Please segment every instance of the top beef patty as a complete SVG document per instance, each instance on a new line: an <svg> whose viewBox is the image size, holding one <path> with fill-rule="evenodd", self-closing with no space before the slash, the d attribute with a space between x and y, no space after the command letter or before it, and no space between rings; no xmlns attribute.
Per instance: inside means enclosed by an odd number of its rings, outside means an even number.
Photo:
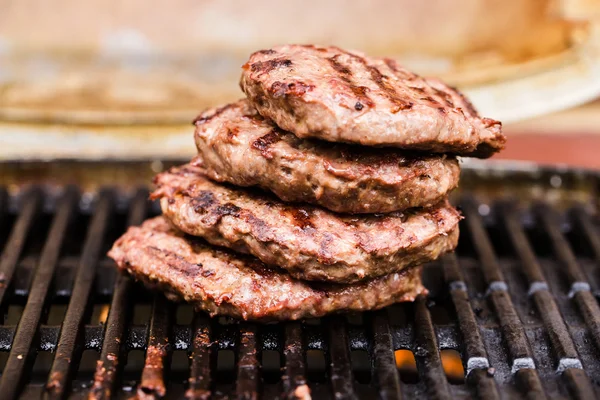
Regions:
<svg viewBox="0 0 600 400"><path fill-rule="evenodd" d="M243 67L240 85L260 114L273 120L277 125L301 138L313 137L333 142L345 142L376 146L386 146L480 157L485 158L502 149L505 141L499 121L480 117L469 101L456 90L435 79L426 79L409 72L390 59L369 58L361 53L345 51L336 47L319 47L311 45L286 45L254 53Z"/></svg>
<svg viewBox="0 0 600 400"><path fill-rule="evenodd" d="M196 119L195 139L201 162L197 163L211 179L241 186L258 186L271 191L284 201L316 204L336 212L353 213L385 213L415 207L425 207L437 204L457 185L460 171L457 158L444 155L430 155L409 153L398 149L378 149L312 140L299 139L294 135L280 129L270 121L260 116L247 100L241 100L223 107L207 110Z"/></svg>
<svg viewBox="0 0 600 400"><path fill-rule="evenodd" d="M401 301L411 301L418 295L426 292L420 281L419 267L350 286L317 284L293 279L285 272L270 269L253 257L239 255L229 251L212 247L199 238L187 236L171 227L162 216L145 221L140 227L131 227L114 245L109 254L116 262L119 268L127 271L148 286L160 288L171 299L184 300L193 304L197 310L204 310L213 315L225 315L253 320L281 320L317 317L336 311L363 311L380 308Z"/></svg>

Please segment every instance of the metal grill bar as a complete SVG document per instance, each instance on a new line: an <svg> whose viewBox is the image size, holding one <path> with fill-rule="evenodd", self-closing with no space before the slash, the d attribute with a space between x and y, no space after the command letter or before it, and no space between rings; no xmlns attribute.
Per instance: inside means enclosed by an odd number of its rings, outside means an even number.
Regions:
<svg viewBox="0 0 600 400"><path fill-rule="evenodd" d="M22 209L5 246L0 260L0 309L3 309L6 302L6 294L11 284L13 275L17 265L18 260L21 254L31 227L39 210L41 203L41 191L34 187L25 194ZM3 313L0 313L0 318L3 318Z"/></svg>
<svg viewBox="0 0 600 400"><path fill-rule="evenodd" d="M505 223L510 240L522 263L529 286L528 294L533 297L535 305L548 333L556 361L556 373L562 373L575 397L582 394L592 395L589 379L585 373L574 373L570 370L583 368L574 344L566 325L550 292L540 266L517 217L514 204L506 203L502 207L503 219Z"/></svg>
<svg viewBox="0 0 600 400"><path fill-rule="evenodd" d="M476 389L479 398L484 399L491 399L493 400L500 399L495 382L492 375L486 370L477 368L472 370L470 374L468 374L467 378L467 382L474 385Z"/></svg>
<svg viewBox="0 0 600 400"><path fill-rule="evenodd" d="M561 264L564 266L568 281L570 285L569 296L574 299L589 328L594 341L598 349L600 349L600 307L590 291L590 287L568 243L562 234L556 222L556 216L553 210L547 205L542 203L536 207L537 216L541 221L552 243L555 254Z"/></svg>
<svg viewBox="0 0 600 400"><path fill-rule="evenodd" d="M166 392L165 376L167 372L169 353L169 331L170 327L172 304L167 301L165 297L157 293L154 297L148 342L144 367L142 372L141 381L137 391L140 398L160 398L165 396Z"/></svg>
<svg viewBox="0 0 600 400"><path fill-rule="evenodd" d="M345 322L342 317L336 316L328 319L327 324L328 342L330 369L330 379L334 398L351 399L356 397L353 386L353 381L346 327Z"/></svg>
<svg viewBox="0 0 600 400"><path fill-rule="evenodd" d="M238 399L251 400L257 399L258 395L259 371L260 364L257 357L257 327L253 324L244 324L240 329L240 336L238 348L239 359L237 369L237 385L236 390Z"/></svg>
<svg viewBox="0 0 600 400"><path fill-rule="evenodd" d="M567 385L574 399L578 399L582 400L589 399L596 397L595 392L587 375L583 370L574 368L566 369L563 374L566 378Z"/></svg>
<svg viewBox="0 0 600 400"><path fill-rule="evenodd" d="M474 368L481 368L486 369L490 367L486 351L479 332L479 328L476 321L474 313L470 305L466 285L458 264L455 254L446 254L442 259L446 281L448 285L453 303L457 314L459 328L462 334L464 350L467 360L466 364L467 376Z"/></svg>
<svg viewBox="0 0 600 400"><path fill-rule="evenodd" d="M53 220L46 243L42 251L40 260L30 290L30 294L16 331L7 363L4 369L0 383L0 392L5 399L16 399L22 387L24 375L31 366L36 354L36 349L33 344L48 297L49 288L53 278L57 262L78 195L77 190L73 187L69 187L61 198L57 207L57 212Z"/></svg>
<svg viewBox="0 0 600 400"><path fill-rule="evenodd" d="M302 397L299 392L307 392L307 382L305 376L306 369L304 357L302 333L302 327L300 322L290 322L285 325L284 333L285 337L284 351L283 349L285 365L285 373L282 379L286 398Z"/></svg>
<svg viewBox="0 0 600 400"><path fill-rule="evenodd" d="M125 333L130 313L130 303L132 284L131 279L125 275L119 275L116 281L114 292L107 320L100 358L97 365L94 381L89 398L110 399L115 389L119 372L123 363L122 358L126 358L126 353L122 351L122 344L126 338ZM147 215L148 191L144 189L139 189L133 198L128 219L127 226L139 225Z"/></svg>
<svg viewBox="0 0 600 400"><path fill-rule="evenodd" d="M373 336L373 363L374 375L377 380L377 384L379 388L379 395L381 399L399 399L402 397L400 380L395 361L393 343L389 324L388 317L385 311L379 311L374 313L372 322Z"/></svg>
<svg viewBox="0 0 600 400"><path fill-rule="evenodd" d="M572 214L574 218L577 228L582 231L583 235L589 243L593 252L596 262L600 264L600 236L597 231L593 226L591 220L592 217L587 213L582 205L579 205L573 208Z"/></svg>
<svg viewBox="0 0 600 400"><path fill-rule="evenodd" d="M191 361L191 369L189 381L189 388L186 394L186 398L191 399L206 399L210 397L211 393L212 373L216 357L215 343L211 341L212 333L211 322L208 316L202 313L196 313L194 319L194 330L190 355Z"/></svg>
<svg viewBox="0 0 600 400"><path fill-rule="evenodd" d="M425 281L430 291L430 300L422 296L414 303L366 314L347 325L344 315L324 319L322 324L294 322L262 326L229 321L222 325L202 312L194 315L193 324L174 325L171 302L157 294L152 309L136 308L136 318L148 318L138 326L129 323L133 303L146 305L148 296L130 296L141 288L113 271L114 265L98 253L108 246L106 237L121 233L108 229L114 211L120 217L124 206L129 206L128 224L138 224L147 213L146 190L138 191L133 198L116 197L116 191L102 191L91 210L85 200L73 212L66 209L69 202L73 210L78 196L66 201L69 193L43 192L38 187L5 201L0 186L0 215L4 229L0 234L5 246L0 266L13 273L0 284L3 306L11 325L0 325L0 351L8 357L0 379L0 398L38 398L48 375L43 357L35 356L59 348L49 376L61 371L64 377L46 388L45 398L121 398L131 391L132 381L122 381L120 372L131 350L147 350L143 370L131 370L141 376L138 397L206 399L232 396L240 398L304 398L311 390L313 398L425 397L430 398L527 398L564 397L583 399L598 397L600 358L597 336L600 311L592 292L596 271L590 262L588 250L600 262L600 241L597 224L582 204L570 212L569 238L581 239L586 248L571 247L556 218L558 214L546 203L533 208L535 230L525 232L523 223L530 214L520 214L512 202L491 206L492 215L484 221L478 212L490 209L467 196L463 208L467 218L463 240L457 254L442 258L443 271L430 264L424 268ZM467 377L465 385L453 380L448 383L442 367L440 349L459 349ZM395 348L410 349L416 357L420 381L401 383L394 358ZM283 377L280 383L270 382L277 375L266 374L264 389L261 385L261 350L282 350ZM237 371L222 370L236 376L233 386L228 379L216 383L217 348L236 351ZM95 296L112 297L106 326L99 324L83 326ZM308 349L323 351L329 363L326 381L314 373L306 359ZM42 325L45 310L68 299L67 317L62 325ZM170 341L179 349L189 351L189 380L186 384L179 373L185 360L173 358L174 372L170 374ZM556 262L541 263L534 250L541 230L556 254ZM78 366L83 348L102 352L92 381L87 363ZM370 382L360 366L353 374L354 353L368 351L371 367ZM72 229L88 228L84 238L69 234L69 220L76 222ZM491 243L501 227L509 245ZM455 314L442 303L449 295ZM532 369L534 353L540 370ZM561 272L569 277L561 288ZM481 275L488 290L480 291ZM46 233L48 212L52 218ZM475 258L466 246L475 249ZM74 387L69 387L77 371ZM26 298L23 314L18 315ZM436 308L428 309L431 299ZM44 214L39 213L44 199ZM82 248L81 256L72 253Z"/></svg>
<svg viewBox="0 0 600 400"><path fill-rule="evenodd" d="M473 310L470 304L467 288L464 278L460 270L457 258L455 254L451 253L442 257L442 261L445 279L457 314L458 324L463 341L463 354L466 359L465 368L468 383L474 384L480 396L491 399L495 399L499 398L496 385L492 376L488 372L490 365L487 353L484 346L475 317Z"/></svg>
<svg viewBox="0 0 600 400"><path fill-rule="evenodd" d="M529 286L528 294L533 297L537 309L549 333L551 342L557 359L557 372L561 372L566 368L565 361L570 360L571 365L577 364L579 369L581 366L576 349L567 328L555 302L548 290L548 286L532 248L531 248L515 213L514 206L506 203L503 207L503 219L506 225L509 238L521 261Z"/></svg>
<svg viewBox="0 0 600 400"><path fill-rule="evenodd" d="M419 373L424 380L429 396L435 399L450 399L450 394L447 383L446 377L443 370L437 343L436 334L432 323L430 314L426 304L427 300L424 296L419 296L415 302L415 349L414 353Z"/></svg>
<svg viewBox="0 0 600 400"><path fill-rule="evenodd" d="M488 235L485 230L475 202L473 198L466 198L462 204L470 234L480 261L485 281L488 286L486 294L491 301L499 320L504 340L506 341L512 364L511 370L518 377L523 377L522 381L525 389L529 394L545 397L539 379L523 327L510 298L507 287ZM520 372L521 369L528 370Z"/></svg>
<svg viewBox="0 0 600 400"><path fill-rule="evenodd" d="M45 395L49 398L62 398L69 391L73 372L77 368L82 349L82 337L84 317L91 301L91 291L95 276L96 265L112 210L114 193L110 190L103 190L100 194L96 210L87 234L83 251L69 304L61 330L56 353L50 372Z"/></svg>

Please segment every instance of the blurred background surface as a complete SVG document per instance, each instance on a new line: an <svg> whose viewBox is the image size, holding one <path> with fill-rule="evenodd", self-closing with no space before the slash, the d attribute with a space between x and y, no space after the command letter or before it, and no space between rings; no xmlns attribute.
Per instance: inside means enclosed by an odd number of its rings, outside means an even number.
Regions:
<svg viewBox="0 0 600 400"><path fill-rule="evenodd" d="M464 91L484 115L503 121L509 138L508 149L498 157L600 168L600 158L595 154L600 145L600 0L374 0L369 2L346 0L256 0L250 3L231 0L118 1L30 0L0 0L0 160L189 158L194 152L191 121L201 109L243 96L237 85L241 65L252 51L283 43L309 43L332 44L396 58L420 74L439 76Z"/></svg>

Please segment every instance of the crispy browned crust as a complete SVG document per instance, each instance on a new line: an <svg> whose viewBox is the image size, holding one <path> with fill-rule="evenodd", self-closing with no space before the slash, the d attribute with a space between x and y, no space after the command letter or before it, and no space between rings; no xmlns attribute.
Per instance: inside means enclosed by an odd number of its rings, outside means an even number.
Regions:
<svg viewBox="0 0 600 400"><path fill-rule="evenodd" d="M352 213L384 213L415 207L424 207L436 205L458 184L460 169L456 157L410 153L396 149L380 149L300 139L294 135L278 128L271 122L260 116L245 99L222 107L207 110L196 119L195 141L200 156L197 163L211 179L240 186L258 186L271 191L283 201L315 204L337 212Z"/></svg>
<svg viewBox="0 0 600 400"><path fill-rule="evenodd" d="M310 45L286 45L253 53L243 69L240 85L260 114L274 121L277 125L301 138L318 138L333 142L346 142L374 146L387 146L443 153L452 153L485 158L502 149L505 141L500 122L479 116L469 101L456 90L435 79L424 79L398 65L393 59L368 58L362 53L346 51L336 47L322 47Z"/></svg>
<svg viewBox="0 0 600 400"><path fill-rule="evenodd" d="M194 305L197 310L202 310L214 315L224 315L251 320L292 320L309 317L319 317L336 311L360 311L377 309L399 301L412 301L417 295L427 292L421 284L419 267L351 286L309 283L293 279L285 272L268 268L257 259L214 248L200 239L187 236L171 227L164 217L156 217L145 222L139 227L132 227L115 243L109 254L116 262L119 268L126 271L149 287L161 290L171 299L184 300Z"/></svg>
<svg viewBox="0 0 600 400"><path fill-rule="evenodd" d="M157 188L152 197L161 199L163 214L179 229L189 234L202 237L212 244L227 247L239 252L252 254L267 264L285 268L294 278L350 283L391 273L436 259L439 255L455 248L458 238L459 213L446 201L430 208L382 215L367 215L355 216L332 213L317 207L286 204L262 192L245 190L212 182L205 178L199 170L190 164L158 175L155 180Z"/></svg>

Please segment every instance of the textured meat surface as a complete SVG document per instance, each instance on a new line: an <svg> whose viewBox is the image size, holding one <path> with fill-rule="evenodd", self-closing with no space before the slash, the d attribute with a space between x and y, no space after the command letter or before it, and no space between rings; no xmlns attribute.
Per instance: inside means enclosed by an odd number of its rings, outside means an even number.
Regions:
<svg viewBox="0 0 600 400"><path fill-rule="evenodd" d="M370 58L361 53L345 51L336 47L321 47L310 45L287 45L253 53L243 69L240 85L260 114L273 120L278 126L303 138L320 138L328 141L358 143L364 145L387 146L482 157L488 157L504 147L505 138L502 134L500 122L479 116L471 104L456 90L435 79L424 79L398 65L394 60Z"/></svg>
<svg viewBox="0 0 600 400"><path fill-rule="evenodd" d="M212 244L227 247L239 252L252 254L267 264L284 268L294 277L309 280L320 280L348 283L391 273L435 259L442 253L454 249L458 239L458 223L460 219L458 212L445 201L431 208L384 214L354 216L333 213L317 207L286 204L265 193L245 190L212 182L205 178L197 168L187 165L158 175L155 180L158 189L153 193L153 198L161 198L161 205L164 215L179 229L189 234L202 237Z"/></svg>
<svg viewBox="0 0 600 400"><path fill-rule="evenodd" d="M188 236L172 228L163 216L146 221L139 227L132 227L115 243L109 254L116 262L119 268L126 271L150 287L162 290L172 299L181 299L191 303L199 310L207 311L212 315L225 315L252 320L283 320L322 316L332 312L377 309L399 301L412 301L418 294L426 292L419 278L419 269L415 268L351 286L309 283L296 280L284 272L269 269L259 261L248 256L241 256L225 250L215 249L202 240Z"/></svg>
<svg viewBox="0 0 600 400"><path fill-rule="evenodd" d="M301 139L290 133L282 130L263 117L245 99L226 106L206 111L196 119L195 139L204 171L211 179L241 186L258 186L271 191L284 201L316 204L337 212L352 213L380 213L435 205L457 185L460 171L456 158L443 155L419 155L396 149L377 149Z"/></svg>

